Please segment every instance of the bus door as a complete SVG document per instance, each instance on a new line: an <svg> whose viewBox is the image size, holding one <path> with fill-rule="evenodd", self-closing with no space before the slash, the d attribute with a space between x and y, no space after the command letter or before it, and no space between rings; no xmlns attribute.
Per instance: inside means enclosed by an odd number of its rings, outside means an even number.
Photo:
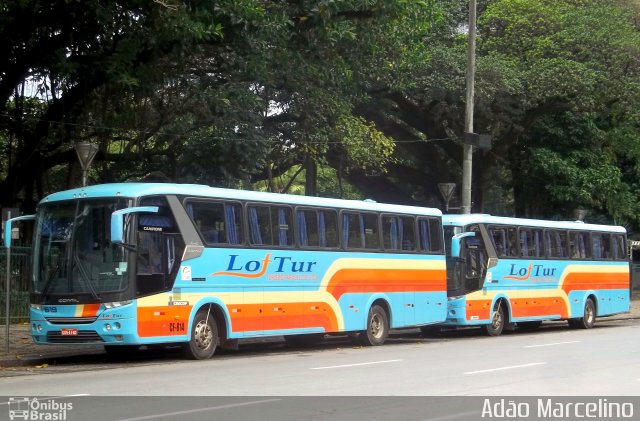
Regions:
<svg viewBox="0 0 640 421"><path fill-rule="evenodd" d="M453 276L449 279L448 292L448 296L461 296L482 289L488 266L488 256L485 244L479 232L467 232L457 235L458 239L453 240L459 242L459 251L453 254Z"/></svg>

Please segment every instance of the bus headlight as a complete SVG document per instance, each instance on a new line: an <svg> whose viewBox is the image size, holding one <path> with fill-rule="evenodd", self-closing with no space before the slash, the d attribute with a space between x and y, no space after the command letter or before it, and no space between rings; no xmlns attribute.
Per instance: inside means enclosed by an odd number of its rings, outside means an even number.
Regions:
<svg viewBox="0 0 640 421"><path fill-rule="evenodd" d="M40 304L30 304L31 309L39 311L41 311L42 307L42 305Z"/></svg>
<svg viewBox="0 0 640 421"><path fill-rule="evenodd" d="M126 301L108 302L104 303L105 309L109 309L116 308L120 307L125 306L132 303L132 300L128 300Z"/></svg>

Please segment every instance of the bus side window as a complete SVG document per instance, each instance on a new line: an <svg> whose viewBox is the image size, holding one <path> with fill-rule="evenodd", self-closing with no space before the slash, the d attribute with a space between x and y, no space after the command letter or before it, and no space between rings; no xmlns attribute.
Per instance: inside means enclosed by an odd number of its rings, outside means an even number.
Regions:
<svg viewBox="0 0 640 421"><path fill-rule="evenodd" d="M319 242L319 247L334 248L338 247L339 240L338 233L338 220L336 211L326 210L319 210L317 216L318 220Z"/></svg>
<svg viewBox="0 0 640 421"><path fill-rule="evenodd" d="M609 234L599 233L592 233L592 253L594 259L611 259L611 242Z"/></svg>
<svg viewBox="0 0 640 421"><path fill-rule="evenodd" d="M575 259L583 259L591 257L591 250L590 246L589 237L586 232L576 231L570 231L569 236L570 258Z"/></svg>
<svg viewBox="0 0 640 421"><path fill-rule="evenodd" d="M567 235L565 231L551 230L545 230L545 241L547 257L552 258L566 258L566 245Z"/></svg>
<svg viewBox="0 0 640 421"><path fill-rule="evenodd" d="M382 217L383 237L383 246L385 250L404 250L406 251L415 250L414 218L410 217L391 215L385 215Z"/></svg>
<svg viewBox="0 0 640 421"><path fill-rule="evenodd" d="M236 245L241 243L242 239L242 234L240 218L241 214L241 207L239 203L225 203L207 202L189 201L186 205L186 210L206 244L227 244Z"/></svg>
<svg viewBox="0 0 640 421"><path fill-rule="evenodd" d="M623 235L615 234L612 235L613 251L613 260L627 260L627 248L625 243L625 239Z"/></svg>
<svg viewBox="0 0 640 421"><path fill-rule="evenodd" d="M441 227L441 223L439 219L435 218L419 218L418 223L418 230L420 245L420 251L433 253L442 251L442 241L440 237Z"/></svg>
<svg viewBox="0 0 640 421"><path fill-rule="evenodd" d="M379 250L378 218L376 214L370 213L352 213L344 212L342 215L342 229L343 243L346 248L353 248L357 249L362 248Z"/></svg>
<svg viewBox="0 0 640 421"><path fill-rule="evenodd" d="M279 207L273 206L271 209L271 221L272 231L275 237L275 244L281 246L289 246L293 244L293 234L291 218L291 209L288 207Z"/></svg>
<svg viewBox="0 0 640 421"><path fill-rule="evenodd" d="M493 243L496 249L496 252L499 258L512 257L518 257L518 234L516 228L512 226L491 226L489 229Z"/></svg>
<svg viewBox="0 0 640 421"><path fill-rule="evenodd" d="M543 256L542 237L541 230L537 229L527 228L522 228L519 230L520 238L520 248L522 257L528 257L539 258Z"/></svg>

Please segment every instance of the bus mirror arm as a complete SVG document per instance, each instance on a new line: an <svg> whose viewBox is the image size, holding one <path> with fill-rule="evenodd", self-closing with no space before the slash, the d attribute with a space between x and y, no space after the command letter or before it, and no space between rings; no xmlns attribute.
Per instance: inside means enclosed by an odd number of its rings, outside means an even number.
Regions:
<svg viewBox="0 0 640 421"><path fill-rule="evenodd" d="M31 215L26 215L13 218L9 219L5 222L4 239L4 244L7 249L11 247L11 242L12 222L17 221L24 221L35 220L35 214Z"/></svg>
<svg viewBox="0 0 640 421"><path fill-rule="evenodd" d="M127 214L138 213L158 213L159 207L155 206L144 206L142 207L134 207L118 210L113 212L111 218L111 241L112 243L124 246L128 248L133 247L124 243L124 219Z"/></svg>
<svg viewBox="0 0 640 421"><path fill-rule="evenodd" d="M461 257L461 244L463 239L467 237L473 237L477 234L474 232L465 232L456 235L452 237L451 244L451 257L458 259L462 258Z"/></svg>

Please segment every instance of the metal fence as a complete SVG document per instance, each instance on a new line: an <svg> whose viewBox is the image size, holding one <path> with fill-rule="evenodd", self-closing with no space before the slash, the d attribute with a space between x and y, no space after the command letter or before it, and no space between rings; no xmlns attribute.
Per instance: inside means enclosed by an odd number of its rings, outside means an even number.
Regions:
<svg viewBox="0 0 640 421"><path fill-rule="evenodd" d="M29 275L30 247L11 246L9 294L10 306L10 312L9 316L11 323L27 322L29 316L28 273ZM7 261L7 249L1 246L0 251L0 323L5 323L6 319L6 291Z"/></svg>

